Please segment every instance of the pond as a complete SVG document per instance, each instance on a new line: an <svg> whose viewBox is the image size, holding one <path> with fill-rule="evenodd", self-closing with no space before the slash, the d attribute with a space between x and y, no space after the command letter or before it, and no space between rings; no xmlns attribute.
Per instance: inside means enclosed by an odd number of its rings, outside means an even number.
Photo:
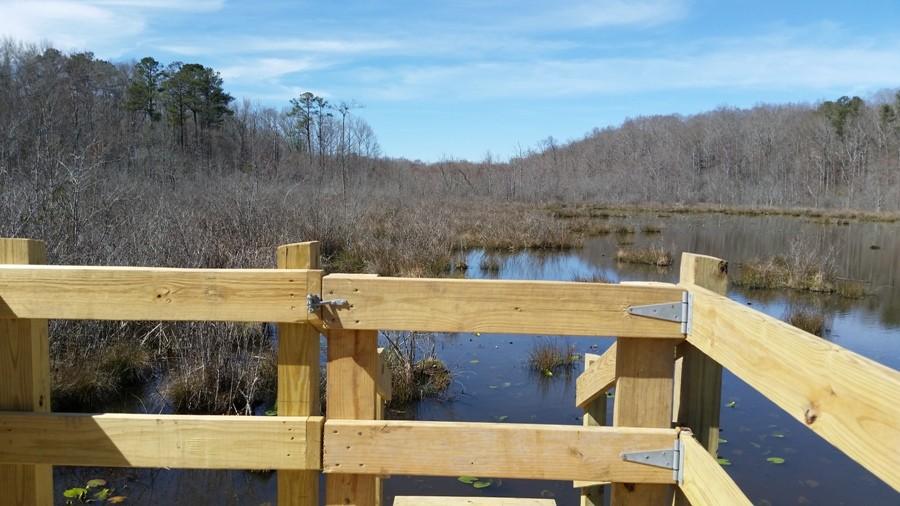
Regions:
<svg viewBox="0 0 900 506"><path fill-rule="evenodd" d="M730 289L729 296L777 318L784 318L792 306L815 307L827 315L824 338L896 369L900 363L900 224L859 222L837 225L790 217L747 217L712 214L660 216L654 213L639 213L626 218L609 218L611 226L626 221L639 231L628 238L638 246L661 245L673 253L677 263L667 268L628 266L615 263L618 236L612 234L591 239L581 249L551 254L520 253L499 257L499 271L481 272L482 251L469 252L467 277L480 278L568 280L598 276L610 281L631 280L677 281L679 255L684 250L728 259L734 270L741 262L796 252L799 246L830 258L840 277L864 281L871 295L861 299L787 291ZM720 456L730 462L725 468L755 504L897 504L897 493L726 370L723 380ZM456 374L448 398L425 400L403 411L389 410L387 418L580 425L582 413L574 404L576 377L583 366L548 377L530 370L526 362L535 342L549 341L574 348L577 353L601 353L614 341L610 338L570 338L547 336L450 334L435 336L436 352ZM274 473L143 470L103 470L104 477L129 497L128 504L263 504L275 502ZM384 482L385 504L390 505L394 495L470 495L555 498L560 505L577 504L578 494L570 482L494 480L488 488L477 489L452 477L442 478L394 476ZM100 470L56 468L57 498L63 489L96 477ZM639 232L644 224L662 225L662 233L649 235ZM785 460L780 464L769 463L770 456Z"/></svg>

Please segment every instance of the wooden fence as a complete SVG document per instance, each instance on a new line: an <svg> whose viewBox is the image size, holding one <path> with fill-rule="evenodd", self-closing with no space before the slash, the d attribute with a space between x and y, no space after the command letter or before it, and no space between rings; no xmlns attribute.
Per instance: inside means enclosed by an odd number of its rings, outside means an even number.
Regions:
<svg viewBox="0 0 900 506"><path fill-rule="evenodd" d="M285 245L276 250L277 269L192 269L47 266L42 242L3 238L0 247L0 414L0 504L52 505L52 465L231 469L276 468L279 505L319 505L319 475L326 473L326 504L380 505L380 480L392 474L570 480L582 490L582 504L597 504L607 492L614 504L750 504L716 461L722 366L728 369L897 490L900 486L900 373L725 298L727 264L717 258L684 254L680 284L644 283L619 284L390 278L342 274L322 275L316 242ZM248 321L279 323L277 417L51 413L47 319ZM602 356L586 356L586 370L578 379L575 403L586 412L583 426L380 420L384 401L390 398L390 377L377 348L377 330L516 333L619 337ZM327 336L327 414L319 417L319 333ZM607 427L605 390L616 388L612 425ZM308 309L308 296L339 302Z"/></svg>

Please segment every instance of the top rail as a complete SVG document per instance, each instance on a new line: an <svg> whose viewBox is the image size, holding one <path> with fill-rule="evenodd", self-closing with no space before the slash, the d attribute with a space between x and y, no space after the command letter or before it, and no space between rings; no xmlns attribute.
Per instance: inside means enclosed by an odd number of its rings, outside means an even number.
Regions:
<svg viewBox="0 0 900 506"><path fill-rule="evenodd" d="M123 320L178 320L304 322L309 319L305 296L312 291L318 292L321 271L300 269L179 269L173 268L0 265L0 318Z"/></svg>
<svg viewBox="0 0 900 506"><path fill-rule="evenodd" d="M900 372L878 363L708 290L692 285L685 285L693 295L694 304L691 328L686 340L731 371L822 437L896 489L900 487Z"/></svg>
<svg viewBox="0 0 900 506"><path fill-rule="evenodd" d="M475 332L663 338L684 339L679 323L636 316L627 313L627 308L634 305L680 302L684 290L675 286L634 286L611 284L539 281L479 280L371 277L364 277L333 274L322 278L323 298L348 300L345 306L323 309L322 319L330 329L348 329L411 330L441 332Z"/></svg>

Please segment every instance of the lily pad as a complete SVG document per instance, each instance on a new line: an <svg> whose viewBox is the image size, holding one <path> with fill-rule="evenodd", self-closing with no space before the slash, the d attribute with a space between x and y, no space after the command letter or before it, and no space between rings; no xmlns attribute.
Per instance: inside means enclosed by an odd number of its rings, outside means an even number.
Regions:
<svg viewBox="0 0 900 506"><path fill-rule="evenodd" d="M86 488L90 489L93 488L105 487L107 484L106 480L100 479L91 479L93 480L89 480L86 484Z"/></svg>
<svg viewBox="0 0 900 506"><path fill-rule="evenodd" d="M729 466L731 465L731 461L729 459L721 457L718 457L717 460L718 463L723 466Z"/></svg>
<svg viewBox="0 0 900 506"><path fill-rule="evenodd" d="M64 497L70 499L79 499L85 496L87 492L86 488L77 487L71 488L64 491L63 494Z"/></svg>
<svg viewBox="0 0 900 506"><path fill-rule="evenodd" d="M776 432L772 434L772 437L779 438L784 438L785 436L784 434L779 432Z"/></svg>
<svg viewBox="0 0 900 506"><path fill-rule="evenodd" d="M486 488L492 485L492 480L480 480L473 483L472 486L477 489L481 489Z"/></svg>
<svg viewBox="0 0 900 506"><path fill-rule="evenodd" d="M457 481L467 484L472 484L478 481L478 477L466 476L460 476Z"/></svg>
<svg viewBox="0 0 900 506"><path fill-rule="evenodd" d="M776 464L783 464L785 461L785 459L780 457L770 457L766 459L769 463Z"/></svg>
<svg viewBox="0 0 900 506"><path fill-rule="evenodd" d="M498 422L502 422L508 419L508 416L506 415L502 415L497 417L496 418Z"/></svg>
<svg viewBox="0 0 900 506"><path fill-rule="evenodd" d="M615 394L615 392L607 391L605 395L606 395L607 398L614 398Z"/></svg>
<svg viewBox="0 0 900 506"><path fill-rule="evenodd" d="M719 440L719 444L728 444L728 440L726 439L720 438Z"/></svg>
<svg viewBox="0 0 900 506"><path fill-rule="evenodd" d="M475 359L469 361L470 364L479 364L481 360Z"/></svg>
<svg viewBox="0 0 900 506"><path fill-rule="evenodd" d="M107 504L119 504L124 503L127 498L126 496L112 496L114 497L110 497L107 501Z"/></svg>
<svg viewBox="0 0 900 506"><path fill-rule="evenodd" d="M108 488L103 488L98 491L99 492L94 493L93 498L97 500L102 501L106 500L110 495L112 491Z"/></svg>
<svg viewBox="0 0 900 506"><path fill-rule="evenodd" d="M549 370L543 370L542 372L544 376L548 377L552 377L553 376L553 372Z"/></svg>
<svg viewBox="0 0 900 506"><path fill-rule="evenodd" d="M736 401L732 400L726 404L726 407L731 408L737 407L736 406Z"/></svg>

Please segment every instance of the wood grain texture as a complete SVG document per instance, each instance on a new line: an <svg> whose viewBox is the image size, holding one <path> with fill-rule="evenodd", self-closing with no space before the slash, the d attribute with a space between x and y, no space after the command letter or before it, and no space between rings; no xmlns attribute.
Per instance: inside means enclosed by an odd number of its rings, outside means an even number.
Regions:
<svg viewBox="0 0 900 506"><path fill-rule="evenodd" d="M321 416L320 397L320 333L315 327L307 323L278 323L277 384L277 398L276 403L278 416ZM319 506L319 474L318 470L292 471L282 470L277 472L277 504L284 506ZM304 242L279 246L276 251L276 268L281 269L319 269L319 242ZM308 279L309 293L320 293L320 277Z"/></svg>
<svg viewBox="0 0 900 506"><path fill-rule="evenodd" d="M617 343L616 366L616 392L614 404L613 425L617 427L670 427L672 418L675 345L671 340L619 338ZM627 480L615 480L611 488L611 504L615 506L626 505L648 505L671 504L675 487L634 483Z"/></svg>
<svg viewBox="0 0 900 506"><path fill-rule="evenodd" d="M688 342L684 342L679 345L680 358L676 372L677 381L675 390L676 398L675 417L677 425L690 428L696 438L713 457L717 455L719 435L722 380L722 366ZM687 253L682 253L680 279L682 283L703 287L721 295L726 295L728 284L728 265L724 260L710 256Z"/></svg>
<svg viewBox="0 0 900 506"><path fill-rule="evenodd" d="M690 287L694 300L692 329L687 339L693 345L770 399L785 411L893 487L900 490L900 405L900 372L700 287Z"/></svg>
<svg viewBox="0 0 900 506"><path fill-rule="evenodd" d="M556 506L556 501L549 499L527 498L474 497L423 496L422 496L397 496L392 504L395 506Z"/></svg>
<svg viewBox="0 0 900 506"><path fill-rule="evenodd" d="M604 496L607 495L606 489L609 482L600 482L574 481L573 486L580 489L580 506L600 506L604 504ZM583 408L585 412L582 419L582 425L586 427L607 425L607 398L605 394L598 396L586 404ZM590 370L602 357L599 355L585 353L585 362L586 370Z"/></svg>
<svg viewBox="0 0 900 506"><path fill-rule="evenodd" d="M642 483L673 483L672 471L623 461L620 455L623 451L640 451L674 446L675 429L652 429L492 423L336 420L328 419L325 429L324 472L329 473L401 474L433 476L470 476L504 478L605 481L612 480Z"/></svg>
<svg viewBox="0 0 900 506"><path fill-rule="evenodd" d="M46 319L0 319L0 410L50 412L50 380L48 325ZM0 490L4 491L0 496L0 505L4 503L31 506L52 504L52 468L48 465L24 465L14 464L0 464ZM0 239L0 264L42 264L46 262L46 249L43 242L27 239ZM4 303L0 298L0 313Z"/></svg>
<svg viewBox="0 0 900 506"><path fill-rule="evenodd" d="M372 330L348 331L329 331L328 338L328 353L326 399L327 416L329 420L354 419L373 421L377 415L377 400L376 387L379 363L377 352L377 332ZM376 496L378 492L375 476L360 472L356 469L346 468L338 472L351 474L333 474L326 477L326 505L344 505L373 506L377 503Z"/></svg>
<svg viewBox="0 0 900 506"><path fill-rule="evenodd" d="M576 379L576 406L583 408L595 399L604 395L606 391L615 385L616 375L616 354L617 344L613 343L607 350L589 365L586 365L585 371Z"/></svg>
<svg viewBox="0 0 900 506"><path fill-rule="evenodd" d="M305 297L319 286L316 280L322 273L317 270L230 269L182 269L126 267L30 266L0 265L0 318L94 319L99 320L155 320L305 322L309 317Z"/></svg>
<svg viewBox="0 0 900 506"><path fill-rule="evenodd" d="M0 416L0 463L16 462L75 466L228 469L319 469L322 417L280 417L106 414L97 415L2 412Z"/></svg>
<svg viewBox="0 0 900 506"><path fill-rule="evenodd" d="M748 506L752 504L715 458L710 455L705 447L695 439L683 432L680 438L683 442L682 449L684 453L684 464L683 483L678 487L681 493L691 506L718 506L722 505L737 506Z"/></svg>
<svg viewBox="0 0 900 506"><path fill-rule="evenodd" d="M439 279L370 278L332 274L323 278L323 297L349 300L348 306L323 310L322 319L329 328L432 331L439 332L479 332L603 336L627 336L683 339L679 324L630 315L625 311L632 305L680 301L683 291L678 288L561 282Z"/></svg>

